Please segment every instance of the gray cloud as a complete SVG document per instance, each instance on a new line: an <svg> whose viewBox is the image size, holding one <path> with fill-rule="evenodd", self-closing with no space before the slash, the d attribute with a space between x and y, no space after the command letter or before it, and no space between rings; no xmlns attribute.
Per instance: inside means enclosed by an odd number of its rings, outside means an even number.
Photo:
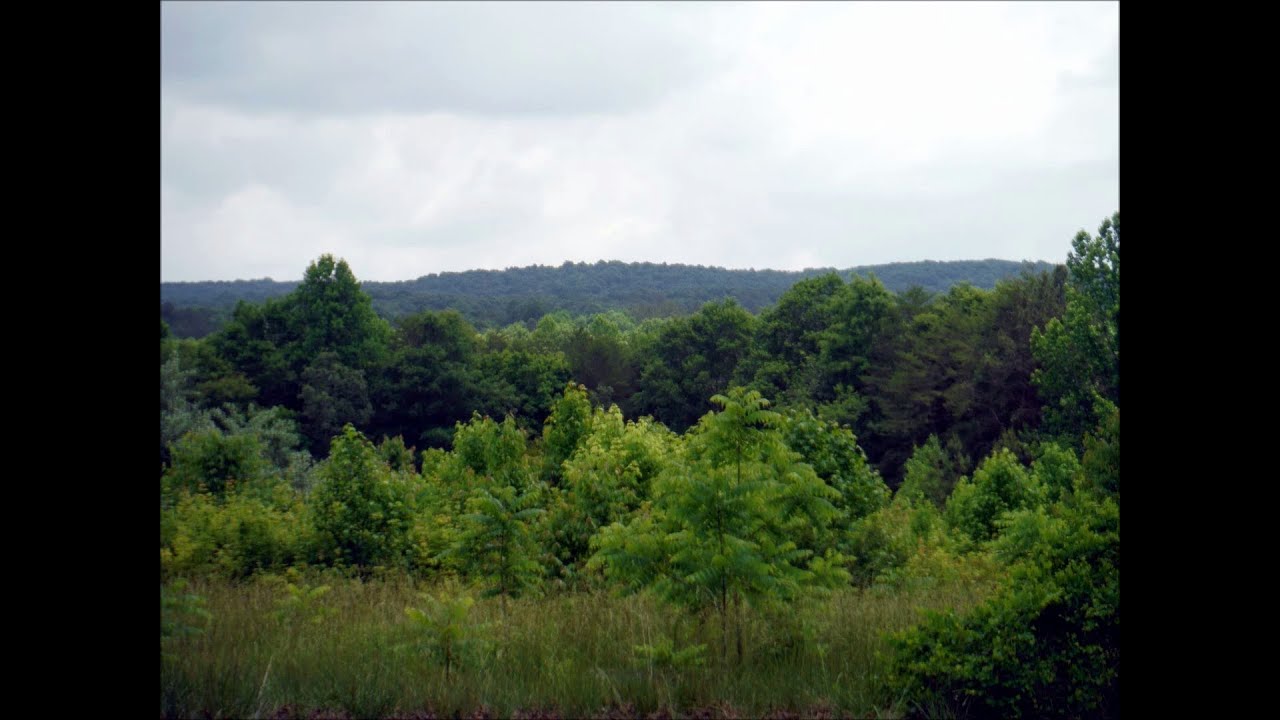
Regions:
<svg viewBox="0 0 1280 720"><path fill-rule="evenodd" d="M395 281L438 271L611 259L788 269L925 259L1002 258L1062 260L1075 231L1118 209L1118 16L1116 4L745 3L395 4L166 4L162 6L162 280L294 278L323 251L345 256L361 278Z"/></svg>
<svg viewBox="0 0 1280 720"><path fill-rule="evenodd" d="M625 112L654 103L673 88L692 81L707 69L707 58L668 7L626 3L373 3L220 3L167 3L162 10L162 80L166 91L193 101L229 104L251 110L315 113L450 112L561 114Z"/></svg>

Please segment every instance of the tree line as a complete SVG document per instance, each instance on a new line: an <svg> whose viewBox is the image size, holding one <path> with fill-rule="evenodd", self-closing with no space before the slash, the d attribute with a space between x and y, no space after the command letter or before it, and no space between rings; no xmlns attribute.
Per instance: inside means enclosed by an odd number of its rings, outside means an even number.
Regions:
<svg viewBox="0 0 1280 720"><path fill-rule="evenodd" d="M755 316L733 299L707 303L690 315L638 321L619 311L574 317L563 311L542 316L531 329L519 323L479 332L456 311L422 311L388 322L373 311L371 299L345 262L326 256L311 264L302 283L291 294L259 303L239 302L222 329L200 340L170 338L162 345L162 373L170 386L180 376L194 404L210 407L257 405L282 408L301 424L310 452L322 455L330 438L348 421L371 436L401 437L418 448L446 446L456 424L475 412L501 418L511 413L526 431L540 427L555 396L570 379L587 387L593 403L618 405L627 417L648 416L681 433L712 408L710 398L736 384L757 390L780 407L806 407L825 420L850 426L879 469L895 486L910 450L935 435L963 465L985 454L998 442L1017 447L1019 435L1039 428L1041 401L1032 382L1031 330L1063 315L1066 305L1066 267L1001 281L990 291L962 284L939 296L916 287L895 295L873 276L846 281L831 273L795 282L773 305ZM162 460L176 435L162 435Z"/></svg>
<svg viewBox="0 0 1280 720"><path fill-rule="evenodd" d="M963 281L985 289L1024 270L1049 270L1050 263L1021 263L999 260L941 262L929 261L853 267L839 272L831 268L799 271L741 270L674 264L599 262L592 264L567 262L557 267L543 266L433 274L409 281L361 283L379 315L392 320L424 310L457 309L475 328L488 329L519 322L531 327L544 315L560 309L575 315L589 315L619 310L638 320L691 313L708 301L732 297L754 314L775 303L780 295L796 281L833 272L846 279L874 274L895 293L917 285L930 292L942 292ZM161 283L161 315L178 337L203 337L221 325L239 300L257 302L284 296L296 289L299 283L262 279L215 282Z"/></svg>

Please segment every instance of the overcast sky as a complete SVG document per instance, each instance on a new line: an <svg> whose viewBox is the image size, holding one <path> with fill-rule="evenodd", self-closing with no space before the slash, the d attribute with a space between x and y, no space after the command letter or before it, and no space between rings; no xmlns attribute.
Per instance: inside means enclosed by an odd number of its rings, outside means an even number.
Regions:
<svg viewBox="0 0 1280 720"><path fill-rule="evenodd" d="M985 3L623 3L205 3L181 2L161 6L161 280L299 279L308 263L326 251L347 259L360 280L407 280L434 272L614 260L789 269L932 259L1065 260L1071 237L1119 209L1119 19L1117 2Z"/></svg>

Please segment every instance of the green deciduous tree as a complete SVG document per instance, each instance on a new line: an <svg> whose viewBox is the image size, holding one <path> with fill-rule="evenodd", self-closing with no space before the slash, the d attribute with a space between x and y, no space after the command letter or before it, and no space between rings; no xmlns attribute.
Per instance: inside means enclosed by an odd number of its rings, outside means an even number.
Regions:
<svg viewBox="0 0 1280 720"><path fill-rule="evenodd" d="M554 556L549 563L568 578L575 576L588 555L590 538L607 525L628 519L649 498L652 483L662 473L682 461L682 445L676 435L648 418L626 423L619 409L615 405L608 410L597 408L592 416L590 431L571 458L564 463L562 491L543 518L544 547Z"/></svg>
<svg viewBox="0 0 1280 720"><path fill-rule="evenodd" d="M984 460L975 472L972 480L963 477L955 488L946 505L945 516L950 526L964 533L975 542L984 542L996 536L1000 521L1008 512L1041 504L1044 499L1044 490L1019 462L1011 451L1001 450Z"/></svg>
<svg viewBox="0 0 1280 720"><path fill-rule="evenodd" d="M338 260L326 253L308 266L302 282L290 297L299 341L290 348L295 367L304 366L324 351L336 353L341 363L351 368L362 369L375 365L385 352L391 334L388 324L374 313L371 299L362 289L345 260Z"/></svg>
<svg viewBox="0 0 1280 720"><path fill-rule="evenodd" d="M300 393L303 428L314 450L320 451L347 424L366 426L372 415L372 407L369 398L368 387L362 371L342 364L337 353L323 352L302 373L302 388Z"/></svg>
<svg viewBox="0 0 1280 720"><path fill-rule="evenodd" d="M168 491L206 492L219 495L264 479L266 467L262 457L263 449L258 438L250 434L227 435L219 430L212 428L191 432L181 438L172 448L172 465L163 477Z"/></svg>
<svg viewBox="0 0 1280 720"><path fill-rule="evenodd" d="M743 361L738 370L739 381L778 401L779 405L808 404L822 395L822 366L820 360L823 338L835 321L835 300L847 292L845 284L836 273L799 281L782 294L775 306L762 313L749 356Z"/></svg>
<svg viewBox="0 0 1280 720"><path fill-rule="evenodd" d="M1067 442L1076 443L1107 414L1107 403L1119 405L1119 211L1102 223L1095 237L1082 230L1075 236L1067 264L1069 274L1065 317L1052 320L1032 333L1032 347L1038 365L1033 380L1044 403L1045 430Z"/></svg>
<svg viewBox="0 0 1280 720"><path fill-rule="evenodd" d="M831 299L831 322L819 337L824 387L833 391L840 384L860 393L865 385L865 377L873 363L877 346L891 325L895 303L893 295L873 276L869 278L856 277Z"/></svg>
<svg viewBox="0 0 1280 720"><path fill-rule="evenodd" d="M481 354L474 365L482 412L499 417L512 415L523 428L535 432L541 427L548 411L562 393L571 376L569 366L562 353L538 353L524 350L504 349Z"/></svg>
<svg viewBox="0 0 1280 720"><path fill-rule="evenodd" d="M542 446L543 452L543 465L542 478L551 484L558 485L562 476L562 464L573 455L588 434L592 415L592 408L585 386L571 383L565 387L562 397L556 401L544 425Z"/></svg>
<svg viewBox="0 0 1280 720"><path fill-rule="evenodd" d="M460 470L469 470L478 478L489 478L498 485L514 487L523 490L530 486L533 479L526 460L527 441L524 433L509 415L500 424L491 418L474 413L469 423L457 423L453 439L452 463L457 470L449 473L450 478L460 477Z"/></svg>
<svg viewBox="0 0 1280 720"><path fill-rule="evenodd" d="M875 511L888 502L890 491L874 468L870 465L851 430L815 417L809 410L793 411L784 414L780 426L787 446L799 454L801 459L810 465L822 480L840 494L832 502L841 513L841 527L850 523Z"/></svg>
<svg viewBox="0 0 1280 720"><path fill-rule="evenodd" d="M318 469L319 481L310 499L314 522L325 557L337 563L367 569L376 565L399 566L407 562L409 547L409 531L415 514L414 489L404 476L392 472L371 442L348 424L333 441L328 459Z"/></svg>
<svg viewBox="0 0 1280 720"><path fill-rule="evenodd" d="M260 390L256 401L265 406L282 405L296 411L300 407L298 377L309 358L295 365L291 364L289 346L297 341L296 324L293 317L291 301L284 299L267 299L261 306L242 301L237 303L231 318L223 328L209 337L208 341L222 359Z"/></svg>
<svg viewBox="0 0 1280 720"><path fill-rule="evenodd" d="M1002 522L1004 529L995 544L996 554L1011 566L1009 579L996 596L966 615L931 613L921 625L894 637L893 688L917 706L940 707L972 717L1109 717L1118 712L1120 662L1119 503L1084 483L1077 483L1070 494L1051 506L1028 508L1009 513Z"/></svg>
<svg viewBox="0 0 1280 720"><path fill-rule="evenodd" d="M687 437L687 462L662 475L655 485L653 508L626 525L616 524L604 529L595 540L598 551L591 563L630 588L652 587L663 596L696 611L713 609L721 619L721 658L727 658L728 618L744 601L788 598L807 585L848 582L848 574L838 567L843 559L833 552L818 558L790 537L806 528L821 543L838 513L831 501L840 495L820 480L786 445L777 427L778 419L758 393L735 388L712 399L723 411L708 414ZM742 658L742 637L739 623L737 649Z"/></svg>
<svg viewBox="0 0 1280 720"><path fill-rule="evenodd" d="M597 314L576 327L567 340L564 351L575 381L586 387L593 402L604 405L625 400L632 394L637 369L632 364L631 349L627 341L628 331L634 328L634 322L624 314L615 311L607 314Z"/></svg>
<svg viewBox="0 0 1280 720"><path fill-rule="evenodd" d="M686 318L674 318L655 326L653 335L646 335L643 327L638 341L637 360L641 368L639 391L630 399L628 415L635 417L650 415L679 433L696 423L700 417L712 409L709 398L728 389L739 361L748 354L757 319L731 299L723 302L706 304L696 313Z"/></svg>
<svg viewBox="0 0 1280 720"><path fill-rule="evenodd" d="M373 422L377 432L391 436L399 435L425 447L447 447L455 424L465 420L482 405L477 370L477 341L474 330L456 311L418 313L398 320L391 355L381 370L372 380L371 395L376 405L376 416Z"/></svg>
<svg viewBox="0 0 1280 720"><path fill-rule="evenodd" d="M409 620L407 629L409 637L403 647L428 656L444 668L446 682L449 682L452 671L455 667L475 661L485 644L483 634L487 627L470 619L470 612L475 602L470 595L442 592L438 596L426 593L418 594L424 603L423 607L406 607L405 612Z"/></svg>

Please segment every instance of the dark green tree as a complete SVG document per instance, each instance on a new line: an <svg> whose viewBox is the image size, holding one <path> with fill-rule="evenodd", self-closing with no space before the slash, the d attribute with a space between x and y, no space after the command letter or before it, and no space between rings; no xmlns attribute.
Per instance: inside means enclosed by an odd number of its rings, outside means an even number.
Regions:
<svg viewBox="0 0 1280 720"><path fill-rule="evenodd" d="M304 366L323 352L335 352L343 364L356 369L365 369L377 363L384 355L391 333L388 324L374 313L371 298L361 288L347 262L326 253L308 266L302 282L290 297L299 342L290 347L290 354L294 367Z"/></svg>
<svg viewBox="0 0 1280 720"><path fill-rule="evenodd" d="M292 410L300 409L298 377L305 364L294 367L288 357L288 347L296 341L295 325L292 314L292 303L287 299L270 299L259 305L242 301L237 304L230 319L222 329L207 339L216 352L260 391L256 401L265 406L284 406Z"/></svg>
<svg viewBox="0 0 1280 720"><path fill-rule="evenodd" d="M820 358L823 336L835 322L835 300L846 292L846 285L836 273L798 281L780 297L776 305L761 314L756 336L749 355L739 367L738 380L744 384L749 383L764 395L778 399L780 405L811 403L829 389L819 386L822 379Z"/></svg>
<svg viewBox="0 0 1280 720"><path fill-rule="evenodd" d="M542 427L549 410L572 376L563 353L537 353L527 350L506 348L481 354L473 366L482 412L497 417L514 416L518 424L527 431L536 432Z"/></svg>
<svg viewBox="0 0 1280 720"><path fill-rule="evenodd" d="M456 423L466 420L481 405L476 370L476 339L474 330L456 311L418 313L398 320L392 352L385 366L372 379L371 393L376 409L373 425L377 432L390 436L399 435L425 447L446 447Z"/></svg>
<svg viewBox="0 0 1280 720"><path fill-rule="evenodd" d="M625 333L635 323L617 311L607 314L598 314L575 329L569 337L564 351L571 370L573 379L587 388L593 402L606 406L611 403L625 401L632 393L636 375Z"/></svg>
<svg viewBox="0 0 1280 720"><path fill-rule="evenodd" d="M877 350L883 343L892 325L895 302L892 295L874 275L869 278L855 277L832 298L830 311L831 323L819 336L822 377L818 392L821 400L839 402L842 396L852 393L865 393L867 375L877 359ZM831 417L841 423L856 426L857 417Z"/></svg>
<svg viewBox="0 0 1280 720"><path fill-rule="evenodd" d="M366 426L372 415L372 407L369 400L367 384L361 371L343 364L336 353L323 352L302 373L302 387L300 395L302 402L302 422L304 431L314 451L322 452L327 442L347 424Z"/></svg>
<svg viewBox="0 0 1280 720"><path fill-rule="evenodd" d="M739 361L747 355L755 330L756 319L733 299L718 303L708 303L692 316L672 319L659 325L652 336L641 335L642 344L637 354L641 369L639 385L641 389L630 399L628 415L637 417L649 414L675 431L681 432L693 425L712 408L707 399L728 389Z"/></svg>

